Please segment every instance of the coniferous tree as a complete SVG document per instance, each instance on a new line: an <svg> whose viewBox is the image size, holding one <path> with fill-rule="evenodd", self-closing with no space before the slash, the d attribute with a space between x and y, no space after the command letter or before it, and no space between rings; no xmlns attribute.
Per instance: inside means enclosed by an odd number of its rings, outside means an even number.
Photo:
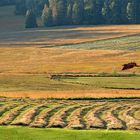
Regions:
<svg viewBox="0 0 140 140"><path fill-rule="evenodd" d="M95 18L96 20L95 24L103 24L104 22L102 14L103 1L105 0L96 0L96 11Z"/></svg>
<svg viewBox="0 0 140 140"><path fill-rule="evenodd" d="M104 4L102 8L102 13L105 25L106 24L110 24L111 10L109 5L109 1L107 0L105 0Z"/></svg>
<svg viewBox="0 0 140 140"><path fill-rule="evenodd" d="M0 6L11 5L15 4L15 0L0 0Z"/></svg>
<svg viewBox="0 0 140 140"><path fill-rule="evenodd" d="M49 7L52 11L52 19L53 25L57 25L57 18L58 20L57 16L58 12L57 14L57 0L49 0Z"/></svg>
<svg viewBox="0 0 140 140"><path fill-rule="evenodd" d="M36 16L33 10L27 10L26 16L25 27L26 28L34 28L38 27L37 23Z"/></svg>
<svg viewBox="0 0 140 140"><path fill-rule="evenodd" d="M84 23L89 24L94 24L96 21L95 16L97 11L96 10L96 1L94 0L86 0L85 3L85 7L84 11L85 9L84 14Z"/></svg>
<svg viewBox="0 0 140 140"><path fill-rule="evenodd" d="M140 8L139 10L140 6L139 0L131 0L128 2L127 9L127 15L129 22L134 24L135 23L140 23Z"/></svg>
<svg viewBox="0 0 140 140"><path fill-rule="evenodd" d="M53 25L52 18L52 12L50 8L49 8L47 4L45 4L42 14L42 19L44 26L52 26Z"/></svg>
<svg viewBox="0 0 140 140"><path fill-rule="evenodd" d="M122 23L122 17L121 4L120 6L121 2L120 0L112 0L111 4L110 8L111 6L111 16L112 14L111 19L111 23L113 24L117 23L115 24L118 24Z"/></svg>
<svg viewBox="0 0 140 140"><path fill-rule="evenodd" d="M127 16L129 23L133 23L133 17L134 17L133 13L133 9L132 2L129 2L127 5Z"/></svg>
<svg viewBox="0 0 140 140"><path fill-rule="evenodd" d="M83 1L81 0L75 0L72 11L72 18L73 24L82 24L83 22L84 9L83 5Z"/></svg>
<svg viewBox="0 0 140 140"><path fill-rule="evenodd" d="M66 15L66 22L64 23L68 24L72 24L72 13L73 5L72 4L68 4L67 6Z"/></svg>
<svg viewBox="0 0 140 140"><path fill-rule="evenodd" d="M1 0L0 5L3 4L8 4L12 3L16 1L16 14L25 15L26 11L29 10L34 9L34 13L37 17L42 15L42 20L44 25L47 26L68 25L73 24L89 24L93 25L100 24L121 24L134 23L132 24L140 23L140 0ZM47 5L46 10L44 8L46 7L44 7L45 3Z"/></svg>
<svg viewBox="0 0 140 140"><path fill-rule="evenodd" d="M26 0L16 0L15 13L17 15L25 15L27 10L26 4Z"/></svg>

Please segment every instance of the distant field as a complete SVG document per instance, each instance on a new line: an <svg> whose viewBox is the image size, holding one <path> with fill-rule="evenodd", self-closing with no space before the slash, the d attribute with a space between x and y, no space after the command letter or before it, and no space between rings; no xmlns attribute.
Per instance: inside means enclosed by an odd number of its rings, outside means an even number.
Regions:
<svg viewBox="0 0 140 140"><path fill-rule="evenodd" d="M130 97L136 97L140 96L139 83L139 77L123 78L107 78L109 77L91 78L65 79L59 81L57 80L50 80L47 76L53 73L111 73L109 74L116 73L132 73L140 74L140 69L136 68L123 72L121 70L123 64L134 61L140 64L140 25L112 25L108 26L104 25L100 26L67 26L47 28L41 27L40 20L39 18L38 21L41 28L33 29L24 29L24 23L25 17L21 16L14 16L14 6L0 7L0 72L0 96L21 97L30 97L34 98L47 97L59 98L80 97Z"/></svg>
<svg viewBox="0 0 140 140"><path fill-rule="evenodd" d="M25 47L16 47L12 48L4 47L5 48L0 48L0 73L3 74L38 74L51 73L72 72L86 72L99 73L104 72L111 73L115 71L117 72L121 72L122 66L125 62L126 63L133 61L136 61L139 65L140 61L140 51L131 51L109 50L95 50L73 49L69 49L51 48L47 48ZM140 69L138 68L134 68L134 69L126 71L127 74L127 72L131 72L140 73Z"/></svg>
<svg viewBox="0 0 140 140"><path fill-rule="evenodd" d="M69 91L84 90L103 89L107 88L114 89L131 89L135 90L139 89L140 91L140 77L133 76L131 77L79 77L75 78L69 77L57 79L55 80L51 79L44 74L45 75L0 75L0 92L25 91Z"/></svg>
<svg viewBox="0 0 140 140"><path fill-rule="evenodd" d="M140 91L140 77L134 77L136 76L132 77L90 77L84 78L86 77L74 78L65 78L61 80L67 83L71 83L75 84L73 83L80 85L91 86L91 87L96 89L97 88L102 88L123 89L139 89Z"/></svg>
<svg viewBox="0 0 140 140"><path fill-rule="evenodd" d="M71 49L69 48L85 49L97 49L112 50L129 50L131 51L140 50L140 34L136 34L138 35L123 37L113 39L101 40L87 43L77 44L62 46L59 47L61 48L67 48Z"/></svg>
<svg viewBox="0 0 140 140"><path fill-rule="evenodd" d="M0 39L5 33L5 36L7 32L15 31L20 30L24 28L24 24L20 24L23 23L24 23L25 18L22 16L14 16L14 7L12 6L7 6L3 7L0 7L0 32L1 30L0 35L1 35Z"/></svg>
<svg viewBox="0 0 140 140"><path fill-rule="evenodd" d="M47 75L43 74L45 75L0 75L0 92L10 92L14 91L18 92L27 91L31 92L32 91L67 91L72 90L70 91L79 90L86 90L91 89L91 87L85 86L74 84L64 82L55 80L52 80L46 76L49 76Z"/></svg>
<svg viewBox="0 0 140 140"><path fill-rule="evenodd" d="M15 16L14 13L14 7L9 6L7 7L0 7L0 35L0 46L10 46L8 47L15 46L41 46L45 47L49 46L57 46L69 44L74 44L88 42L93 42L99 40L103 40L121 37L133 35L137 35L137 33L139 37L140 29L140 25L126 25L96 26L74 26L62 27L44 28L30 29L26 30L24 27L25 17L19 16ZM38 21L40 26L42 26L40 23L40 18Z"/></svg>

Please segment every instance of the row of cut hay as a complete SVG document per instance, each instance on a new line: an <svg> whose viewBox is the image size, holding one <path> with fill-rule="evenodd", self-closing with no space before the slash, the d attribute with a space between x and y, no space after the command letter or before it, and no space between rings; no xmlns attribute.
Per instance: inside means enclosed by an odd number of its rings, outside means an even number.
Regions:
<svg viewBox="0 0 140 140"><path fill-rule="evenodd" d="M105 109L105 105L107 104L103 104L99 105L96 105L92 108L94 109L91 109L84 117L84 121L85 119L87 129L101 129L105 128L105 124L103 120L99 117L99 115L102 111L103 110Z"/></svg>
<svg viewBox="0 0 140 140"><path fill-rule="evenodd" d="M139 102L134 106L136 107L132 107L134 108L130 111L129 110L129 115L135 118L136 119L140 120L140 116L135 115L140 111L140 102Z"/></svg>
<svg viewBox="0 0 140 140"><path fill-rule="evenodd" d="M126 125L127 129L132 130L140 130L140 120L136 119L128 113L131 112L133 109L134 108L137 106L133 105L130 104L130 106L128 106L119 114L119 118L126 123Z"/></svg>
<svg viewBox="0 0 140 140"><path fill-rule="evenodd" d="M77 108L77 106L73 105L75 106L70 106L72 105L65 107L63 108L59 111L54 114L50 119L48 127L55 128L62 128L66 127L67 123L66 124L65 118L68 117L68 113L72 111L70 110L73 110Z"/></svg>
<svg viewBox="0 0 140 140"><path fill-rule="evenodd" d="M15 119L11 124L12 125L20 125L27 126L32 122L34 118L38 113L41 107L45 105L38 105L34 107L32 107L24 112Z"/></svg>
<svg viewBox="0 0 140 140"><path fill-rule="evenodd" d="M134 111L135 111L136 108L140 108L140 103L139 105L135 105L131 107L129 111L128 111L126 115L126 119L128 120L127 125L129 129L136 130L140 130L140 120L136 119L133 115L133 114L130 113Z"/></svg>
<svg viewBox="0 0 140 140"><path fill-rule="evenodd" d="M83 108L82 106L71 113L71 114L67 119L67 124L68 122L67 128L78 129L84 129L85 128L85 124L84 126L83 121L81 115L82 111L87 108L92 107L90 106L86 105L88 106L85 105Z"/></svg>
<svg viewBox="0 0 140 140"><path fill-rule="evenodd" d="M134 114L134 118L138 119L139 121L140 119L140 108L136 110Z"/></svg>
<svg viewBox="0 0 140 140"><path fill-rule="evenodd" d="M85 102L81 101L68 101L64 102L66 103L65 105L69 107L65 108L64 108L55 114L50 118L49 125L46 127L57 127L62 128L67 127L68 123L68 122L67 120L73 111L79 107L79 108L85 106L89 106L87 105L91 106L93 102L89 101L83 101ZM76 128L74 129L78 129L80 128ZM78 107L77 106L78 104ZM81 117L81 114L80 115Z"/></svg>
<svg viewBox="0 0 140 140"><path fill-rule="evenodd" d="M5 113L0 117L0 125L7 125L11 123L14 119L15 117L16 119L16 115L17 117L20 113L21 112L25 109L27 109L25 108L29 105L24 104L26 105L21 105L13 109L12 109Z"/></svg>
<svg viewBox="0 0 140 140"><path fill-rule="evenodd" d="M7 104L1 107L0 108L0 117L6 112L12 109L18 105L16 104L9 104L5 103Z"/></svg>
<svg viewBox="0 0 140 140"><path fill-rule="evenodd" d="M37 99L39 100L33 99L24 99L25 101L24 102L17 99L16 100L12 99L11 99L6 100L5 98L5 106L2 101L2 105L3 104L0 108L0 125L21 125L41 128L48 127L48 128L55 127L63 128L82 129L106 129L104 128L111 129L128 129L139 130L140 128L140 119L135 118L135 113L140 109L140 105L139 100L134 100L133 102L129 101L97 101L89 100L91 101L83 100L53 100Z"/></svg>
<svg viewBox="0 0 140 140"><path fill-rule="evenodd" d="M53 80L63 78L76 77L94 77L98 75L96 74L51 74L53 75L49 75L50 80L51 79L55 79Z"/></svg>
<svg viewBox="0 0 140 140"><path fill-rule="evenodd" d="M103 118L107 125L107 129L111 130L124 129L124 126L121 120L118 119L116 115L115 117L114 111L118 111L117 112L121 109L121 106L117 104L115 104L115 105L110 108L110 109L105 111L103 115L104 117Z"/></svg>
<svg viewBox="0 0 140 140"><path fill-rule="evenodd" d="M60 108L62 107L59 105L55 105L55 106L48 108L48 107L41 111L38 115L39 116L36 116L34 121L30 124L31 127L35 127L42 128L46 127L48 124L49 119L51 116L51 114L52 116L54 112Z"/></svg>

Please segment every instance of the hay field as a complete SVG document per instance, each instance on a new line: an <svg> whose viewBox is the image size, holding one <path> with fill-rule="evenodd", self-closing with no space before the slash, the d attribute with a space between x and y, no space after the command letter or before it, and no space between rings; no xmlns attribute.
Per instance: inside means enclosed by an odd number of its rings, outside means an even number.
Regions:
<svg viewBox="0 0 140 140"><path fill-rule="evenodd" d="M20 97L41 98L89 98L101 98L106 97L110 98L123 97L139 97L140 95L140 84L139 86L140 81L140 77L134 77L136 76L128 77L82 77L68 78L70 77L64 78L65 79L61 78L59 80L51 79L45 74L41 75L32 75L26 74L28 75L23 75L19 74L21 75L0 75L0 96L11 97Z"/></svg>
<svg viewBox="0 0 140 140"><path fill-rule="evenodd" d="M90 26L75 26L44 28L39 24L41 28L24 30L24 17L14 15L14 7L0 7L0 70L0 96L31 97L35 98L46 97L58 97L62 98L77 97L97 97L116 97L125 96L129 97L140 96L139 89L138 91L139 79L136 84L137 85L131 83L131 77L124 90L118 89L105 89L99 81L98 87L96 81L92 86L86 85L81 85L74 81L74 83L66 83L70 81L60 81L52 80L48 78L50 74L55 73L122 73L121 69L123 64L133 61L140 63L140 54L139 41L140 25L130 25ZM134 68L123 73L140 73L140 68ZM117 86L115 82L115 88L122 88L122 85ZM86 81L80 80L81 84ZM102 79L102 83L107 81ZM94 78L88 81L94 81ZM109 87L113 85L108 85L105 87ZM40 24L40 19L37 20ZM126 79L123 81L127 81L127 77ZM130 91L129 88L133 88ZM112 82L114 82L113 78Z"/></svg>
<svg viewBox="0 0 140 140"><path fill-rule="evenodd" d="M118 72L121 72L122 66L124 63L132 62L130 61L135 61L140 64L140 51L125 51L117 50L119 51L113 50L95 50L73 49L69 49L51 48L47 48L25 47L21 47L23 48L17 47L12 48L8 47L3 47L1 48L0 49L0 73L3 74L35 74L53 73L70 72L87 72L98 73L105 72L112 73L114 70ZM140 73L140 69L138 68L134 68L134 69L127 71L130 72L135 72Z"/></svg>
<svg viewBox="0 0 140 140"><path fill-rule="evenodd" d="M36 99L36 100L25 98L27 99L19 98L1 98L0 101L0 124L1 126L5 125L24 126L28 126L38 128L58 128L81 129L97 129L120 130L140 130L140 116L136 115L137 113L140 109L140 104L139 99L135 99L131 100L127 99L123 100L96 100L98 101L90 100L56 100Z"/></svg>

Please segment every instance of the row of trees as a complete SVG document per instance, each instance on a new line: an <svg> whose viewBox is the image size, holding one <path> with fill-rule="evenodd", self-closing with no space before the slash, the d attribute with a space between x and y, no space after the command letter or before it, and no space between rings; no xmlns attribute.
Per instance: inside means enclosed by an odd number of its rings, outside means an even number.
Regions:
<svg viewBox="0 0 140 140"><path fill-rule="evenodd" d="M0 0L0 6L11 5L11 4L15 4L15 0Z"/></svg>
<svg viewBox="0 0 140 140"><path fill-rule="evenodd" d="M40 16L45 27L46 26L67 25L77 24L75 25L84 24L96 24L94 25L101 24L133 24L140 23L140 0L15 0L16 2L16 14L23 14L23 16L26 12L26 24L35 25L32 27L37 27L36 21L36 17ZM28 26L26 27L30 27L32 26Z"/></svg>

